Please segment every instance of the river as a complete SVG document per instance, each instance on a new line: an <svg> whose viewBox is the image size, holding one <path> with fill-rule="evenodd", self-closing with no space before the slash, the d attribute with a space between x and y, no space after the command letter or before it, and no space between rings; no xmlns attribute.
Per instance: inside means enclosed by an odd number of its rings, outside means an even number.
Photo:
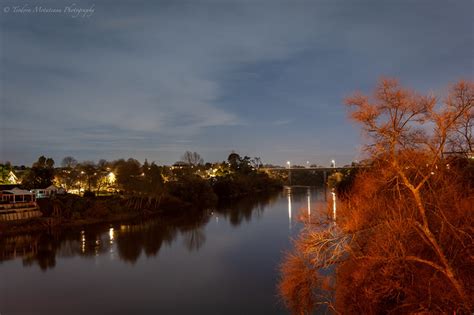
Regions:
<svg viewBox="0 0 474 315"><path fill-rule="evenodd" d="M296 236L301 225L300 220L308 219L308 214L318 215L317 209L326 208L324 189L301 187L292 187L274 195L248 198L221 206L217 209L189 214L182 218L145 220L129 223L100 225L77 230L59 231L48 234L25 235L0 240L0 315L21 314L289 314L278 297L276 287L280 276L278 269L285 251L291 249L291 238Z"/></svg>

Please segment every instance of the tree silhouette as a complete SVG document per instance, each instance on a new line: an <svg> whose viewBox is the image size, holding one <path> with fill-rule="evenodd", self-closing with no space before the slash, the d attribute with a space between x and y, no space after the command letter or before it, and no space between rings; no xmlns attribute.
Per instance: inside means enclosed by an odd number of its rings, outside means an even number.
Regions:
<svg viewBox="0 0 474 315"><path fill-rule="evenodd" d="M78 162L74 157L70 156L65 156L67 157L64 157L61 163L61 166L65 168L73 168L77 166Z"/></svg>
<svg viewBox="0 0 474 315"><path fill-rule="evenodd" d="M181 158L184 162L192 166L204 165L204 161L200 155L196 152L194 152L186 151Z"/></svg>

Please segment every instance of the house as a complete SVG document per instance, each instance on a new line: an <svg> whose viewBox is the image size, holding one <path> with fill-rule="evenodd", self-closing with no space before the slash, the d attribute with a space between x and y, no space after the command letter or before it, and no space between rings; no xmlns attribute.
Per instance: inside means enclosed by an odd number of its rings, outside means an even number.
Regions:
<svg viewBox="0 0 474 315"><path fill-rule="evenodd" d="M11 221L27 219L38 217L42 215L36 203L35 194L29 191L16 188L12 188L14 189L0 191L0 221Z"/></svg>
<svg viewBox="0 0 474 315"><path fill-rule="evenodd" d="M15 187L15 188L8 190L4 190L0 191L0 199L2 203L2 204L9 203L11 204L15 203L34 202L35 200L35 196L32 192Z"/></svg>
<svg viewBox="0 0 474 315"><path fill-rule="evenodd" d="M49 198L52 196L60 194L65 194L66 192L63 187L58 187L54 185L50 185L49 187L42 189L32 189L31 192L35 194L36 198L40 199L43 198Z"/></svg>
<svg viewBox="0 0 474 315"><path fill-rule="evenodd" d="M7 182L13 184L17 184L19 183L19 179L18 178L13 172L14 171L10 171L7 177Z"/></svg>

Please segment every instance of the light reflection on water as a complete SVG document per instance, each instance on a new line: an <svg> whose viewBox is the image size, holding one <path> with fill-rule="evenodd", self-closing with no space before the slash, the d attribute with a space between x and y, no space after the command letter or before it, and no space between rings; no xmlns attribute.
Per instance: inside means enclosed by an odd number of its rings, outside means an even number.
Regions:
<svg viewBox="0 0 474 315"><path fill-rule="evenodd" d="M288 210L289 224L289 228L291 231L292 223L292 210L291 193L291 189L288 188L287 190L288 206Z"/></svg>
<svg viewBox="0 0 474 315"><path fill-rule="evenodd" d="M76 231L58 231L51 234L35 234L0 240L0 310L1 314L21 313L48 314L159 313L170 314L288 314L277 297L276 286L279 276L277 269L285 250L291 248L290 237L296 236L301 225L300 216L309 217L316 214L315 208L326 208L325 197L323 190L293 187L278 194L229 203L213 210L190 213L181 218L157 219L138 222L89 227Z"/></svg>
<svg viewBox="0 0 474 315"><path fill-rule="evenodd" d="M311 217L311 191L309 187L307 189L307 207L308 219L312 218Z"/></svg>

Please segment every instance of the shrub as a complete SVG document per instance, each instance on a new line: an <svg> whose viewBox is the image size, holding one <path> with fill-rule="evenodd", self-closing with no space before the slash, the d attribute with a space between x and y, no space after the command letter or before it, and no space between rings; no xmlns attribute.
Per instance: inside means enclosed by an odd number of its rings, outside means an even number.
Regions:
<svg viewBox="0 0 474 315"><path fill-rule="evenodd" d="M93 192L88 190L84 192L83 197L86 198L94 198L96 196L95 192Z"/></svg>

